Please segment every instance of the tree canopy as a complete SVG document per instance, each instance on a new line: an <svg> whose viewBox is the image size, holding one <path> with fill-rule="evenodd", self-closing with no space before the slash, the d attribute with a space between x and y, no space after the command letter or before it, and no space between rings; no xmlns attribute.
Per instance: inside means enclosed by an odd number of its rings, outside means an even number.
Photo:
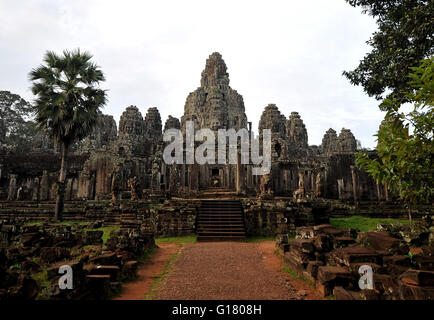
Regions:
<svg viewBox="0 0 434 320"><path fill-rule="evenodd" d="M401 104L400 99L385 99L382 103L382 107L388 111L386 116L377 134L378 140L377 150L379 156L372 159L366 154L361 153L357 155L357 165L369 173L378 183L382 183L390 187L391 191L395 192L400 199L406 203L409 208L415 204L432 202L434 190L434 143L433 139L434 117L433 105L434 99L434 58L424 60L418 67L412 67L408 80L408 84L412 89L404 94L406 100L414 106L410 112L400 111Z"/></svg>
<svg viewBox="0 0 434 320"><path fill-rule="evenodd" d="M11 150L21 152L29 152L32 146L31 139L37 132L35 124L31 119L31 105L25 100L17 94L12 93L8 91L0 91L0 141L3 141Z"/></svg>
<svg viewBox="0 0 434 320"><path fill-rule="evenodd" d="M44 131L51 138L57 142L68 146L86 137L91 131L97 120L99 110L106 102L106 96L105 91L99 88L99 83L105 80L104 75L97 65L90 61L92 57L89 53L78 50L64 51L62 57L51 51L46 52L44 59L45 64L31 71L28 78L32 81L32 91L36 98L33 109L38 127Z"/></svg>
<svg viewBox="0 0 434 320"><path fill-rule="evenodd" d="M433 40L434 30L434 2L427 0L345 0L352 6L362 8L362 12L373 16L376 20L378 29L367 42L372 47L372 51L366 54L357 67L351 71L344 71L343 74L349 79L352 84L362 86L367 94L379 100L387 98L400 102L407 102L406 93L413 89L408 82L408 76L414 67L418 66L421 60L432 57L434 52Z"/></svg>

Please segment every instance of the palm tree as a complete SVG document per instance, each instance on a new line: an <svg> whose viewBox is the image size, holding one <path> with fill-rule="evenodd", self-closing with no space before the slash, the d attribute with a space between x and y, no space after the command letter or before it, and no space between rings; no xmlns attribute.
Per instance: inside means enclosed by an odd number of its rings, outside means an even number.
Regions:
<svg viewBox="0 0 434 320"><path fill-rule="evenodd" d="M55 213L55 220L62 220L64 202L66 171L65 163L69 148L73 143L86 137L92 130L97 120L98 113L106 102L106 91L99 88L99 83L105 80L104 75L97 65L91 62L92 55L87 52L81 52L79 48L72 51L64 51L62 56L48 50L43 58L44 63L29 73L29 79L32 83L31 89L36 98L32 107L38 127L57 143L61 146L61 166L59 178L57 184L57 195Z"/></svg>

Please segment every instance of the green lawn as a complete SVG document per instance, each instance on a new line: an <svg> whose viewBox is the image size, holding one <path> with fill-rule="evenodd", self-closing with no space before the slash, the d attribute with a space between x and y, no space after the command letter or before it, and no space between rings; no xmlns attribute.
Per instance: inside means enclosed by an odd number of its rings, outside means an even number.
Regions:
<svg viewBox="0 0 434 320"><path fill-rule="evenodd" d="M197 237L196 235L192 235L190 236L170 237L166 237L156 238L155 241L157 245L160 244L162 244L173 243L182 245L186 243L194 243L197 241Z"/></svg>
<svg viewBox="0 0 434 320"><path fill-rule="evenodd" d="M399 222L399 223L408 224L409 222L408 220L400 219L384 218L386 219L380 218L373 218L358 216L353 216L346 218L330 218L330 224L338 228L349 228L358 229L363 232L374 230L376 230L378 224L394 223Z"/></svg>

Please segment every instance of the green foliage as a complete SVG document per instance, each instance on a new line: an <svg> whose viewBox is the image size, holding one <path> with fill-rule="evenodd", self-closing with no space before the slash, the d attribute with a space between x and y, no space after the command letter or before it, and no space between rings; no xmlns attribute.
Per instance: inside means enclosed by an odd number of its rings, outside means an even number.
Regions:
<svg viewBox="0 0 434 320"><path fill-rule="evenodd" d="M44 268L38 273L36 273L32 275L32 278L37 281L41 288L45 288L49 286L51 284L48 278L47 270L48 269Z"/></svg>
<svg viewBox="0 0 434 320"><path fill-rule="evenodd" d="M0 141L2 141L13 150L19 152L29 152L31 149L31 138L35 136L37 132L36 126L34 122L30 120L31 112L31 105L25 100L18 95L7 91L0 91Z"/></svg>
<svg viewBox="0 0 434 320"><path fill-rule="evenodd" d="M434 152L433 132L434 124L433 104L434 74L434 58L423 60L420 66L411 68L413 72L408 76L412 79L408 82L412 89L401 93L414 106L411 112L400 111L402 104L399 99L385 99L382 103L382 108L388 112L377 134L378 140L377 150L378 157L371 157L365 153L359 153L356 157L356 164L373 177L377 182L386 185L410 208L415 204L432 202L434 188L433 184L434 178L433 156Z"/></svg>
<svg viewBox="0 0 434 320"><path fill-rule="evenodd" d="M31 107L29 103L18 95L12 93L8 91L0 91L0 117L7 125L7 135L11 134L16 128L16 125L25 122L25 117L29 116L31 109Z"/></svg>
<svg viewBox="0 0 434 320"><path fill-rule="evenodd" d="M165 267L162 272L162 273L154 277L152 277L153 281L150 286L148 291L143 299L146 300L154 300L162 284L169 274L173 266L173 265L178 258L181 252L179 249L177 252L172 254L169 259L166 266Z"/></svg>
<svg viewBox="0 0 434 320"><path fill-rule="evenodd" d="M48 50L44 58L44 64L32 70L28 76L32 84L32 91L36 98L33 108L35 115L35 120L39 128L55 141L68 146L77 141L86 137L92 130L97 120L99 109L106 104L106 92L98 87L100 83L105 80L103 73L91 60L92 56L88 53L77 50L71 51L64 51L62 57Z"/></svg>
<svg viewBox="0 0 434 320"><path fill-rule="evenodd" d="M342 73L355 85L361 85L369 96L373 96L380 100L384 98L384 93L388 92L388 98L396 99L400 102L407 102L401 92L409 91L411 87L407 81L407 77L413 67L417 65L421 59L432 57L434 50L434 42L433 38L434 30L434 2L427 0L345 0L352 6L362 8L362 12L373 16L376 20L378 29L367 42L372 47L372 51L361 60L357 68L352 71L346 71Z"/></svg>
<svg viewBox="0 0 434 320"><path fill-rule="evenodd" d="M330 218L330 224L337 228L350 228L359 230L363 232L374 230L376 230L378 224L399 223L408 224L408 220L399 219L381 218L373 218L358 216L352 216L347 218Z"/></svg>
<svg viewBox="0 0 434 320"><path fill-rule="evenodd" d="M298 279L300 278L298 274L292 270L289 266L283 264L282 266L282 270L287 273L294 279Z"/></svg>
<svg viewBox="0 0 434 320"><path fill-rule="evenodd" d="M169 237L157 238L155 240L156 245L157 244L176 244L183 245L187 243L195 243L197 240L197 236L193 235L194 236Z"/></svg>

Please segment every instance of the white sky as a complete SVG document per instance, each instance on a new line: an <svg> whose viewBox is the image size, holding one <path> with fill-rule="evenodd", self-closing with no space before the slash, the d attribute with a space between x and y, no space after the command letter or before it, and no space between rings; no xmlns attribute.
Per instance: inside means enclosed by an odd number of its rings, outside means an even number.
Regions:
<svg viewBox="0 0 434 320"><path fill-rule="evenodd" d="M92 53L95 61L102 69L107 79L102 88L109 89L109 102L102 112L114 115L117 122L124 109L130 105L137 105L144 116L148 107L156 106L160 110L163 124L169 114L180 118L183 113L186 96L200 85L200 76L208 56L215 51L220 52L228 67L231 87L239 92L244 98L248 118L256 132L261 113L267 104L274 103L287 118L292 110L299 112L308 130L310 144L320 144L325 131L332 126L339 134L342 127L350 128L364 147L375 147L374 135L383 116L376 100L365 95L361 87L354 87L342 75L343 70L352 70L370 49L365 43L376 29L375 20L341 0L266 1L188 0L119 1L97 0L0 0L0 90L8 90L18 94L28 100L32 100L27 77L29 71L40 64L46 50L60 51L79 47Z"/></svg>

